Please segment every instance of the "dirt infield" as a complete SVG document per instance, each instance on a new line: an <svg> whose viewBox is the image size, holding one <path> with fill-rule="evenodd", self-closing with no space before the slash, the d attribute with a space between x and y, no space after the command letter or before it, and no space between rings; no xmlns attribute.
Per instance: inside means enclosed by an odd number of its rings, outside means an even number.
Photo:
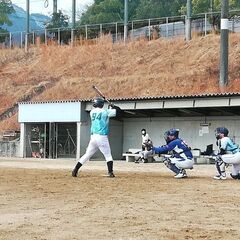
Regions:
<svg viewBox="0 0 240 240"><path fill-rule="evenodd" d="M105 163L100 161L88 162L83 168L78 178L72 178L70 173L75 161L57 160L23 160L15 159L11 160L0 159L0 240L48 240L52 239L63 240L85 239L89 240L96 239L132 240L183 239L240 239L240 182L229 178L224 181L218 181L211 178L215 173L214 165L196 165L192 171L188 171L190 177L186 179L174 179L172 174L165 167L162 163L136 164L119 161L115 162L116 178L112 179L105 177L106 171Z"/></svg>

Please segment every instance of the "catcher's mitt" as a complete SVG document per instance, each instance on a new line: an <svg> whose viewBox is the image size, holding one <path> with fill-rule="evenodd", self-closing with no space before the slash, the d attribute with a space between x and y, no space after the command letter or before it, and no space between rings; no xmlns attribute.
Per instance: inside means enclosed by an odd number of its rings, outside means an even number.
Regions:
<svg viewBox="0 0 240 240"><path fill-rule="evenodd" d="M148 151L152 150L153 146L152 142L151 141L147 141L149 142L143 143L143 145L147 151Z"/></svg>

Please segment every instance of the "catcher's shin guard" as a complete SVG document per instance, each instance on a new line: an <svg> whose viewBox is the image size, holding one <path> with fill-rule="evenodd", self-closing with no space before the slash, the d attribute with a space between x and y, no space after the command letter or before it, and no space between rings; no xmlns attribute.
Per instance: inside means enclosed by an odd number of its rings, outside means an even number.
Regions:
<svg viewBox="0 0 240 240"><path fill-rule="evenodd" d="M171 160L169 159L164 159L164 161L163 161L167 168L168 168L176 174L179 174L180 170L181 169L177 168L175 164L171 163Z"/></svg>
<svg viewBox="0 0 240 240"><path fill-rule="evenodd" d="M230 173L230 176L234 179L240 180L240 174L239 173L236 175L232 175L234 174Z"/></svg>
<svg viewBox="0 0 240 240"><path fill-rule="evenodd" d="M219 174L220 175L221 175L225 176L226 172L225 174L225 168L226 164L225 163L220 156L217 156L216 160L215 161L216 168Z"/></svg>
<svg viewBox="0 0 240 240"><path fill-rule="evenodd" d="M72 171L72 177L77 177L78 170L79 170L82 165L80 162L78 162L75 167Z"/></svg>

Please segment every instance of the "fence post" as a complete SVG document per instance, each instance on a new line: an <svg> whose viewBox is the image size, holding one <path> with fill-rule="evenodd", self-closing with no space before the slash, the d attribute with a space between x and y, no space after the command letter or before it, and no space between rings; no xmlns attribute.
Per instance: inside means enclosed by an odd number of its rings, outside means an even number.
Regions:
<svg viewBox="0 0 240 240"><path fill-rule="evenodd" d="M207 34L207 13L205 13L205 37Z"/></svg>
<svg viewBox="0 0 240 240"><path fill-rule="evenodd" d="M47 29L45 27L45 45L47 45Z"/></svg>
<svg viewBox="0 0 240 240"><path fill-rule="evenodd" d="M20 47L22 50L23 46L23 32L21 32L20 37Z"/></svg>
<svg viewBox="0 0 240 240"><path fill-rule="evenodd" d="M235 29L234 19L233 17L232 24L232 33L234 33L235 32L234 27Z"/></svg>
<svg viewBox="0 0 240 240"><path fill-rule="evenodd" d="M88 29L86 24L85 26L85 35L86 41L88 38Z"/></svg>
<svg viewBox="0 0 240 240"><path fill-rule="evenodd" d="M175 33L175 27L174 29L175 25L174 27L174 21L172 24L172 37L174 37ZM185 27L184 30L186 29Z"/></svg>
<svg viewBox="0 0 240 240"><path fill-rule="evenodd" d="M169 31L168 27L169 19L170 18L166 17L166 36L168 39L169 35Z"/></svg>
<svg viewBox="0 0 240 240"><path fill-rule="evenodd" d="M100 38L102 35L102 24L100 24Z"/></svg>
<svg viewBox="0 0 240 240"><path fill-rule="evenodd" d="M35 44L35 33L34 30L32 34L33 39L32 42L34 46Z"/></svg>
<svg viewBox="0 0 240 240"><path fill-rule="evenodd" d="M149 36L149 42L151 39L151 20L149 18L148 23Z"/></svg>
<svg viewBox="0 0 240 240"><path fill-rule="evenodd" d="M133 40L134 37L134 22L132 20L132 33L131 36Z"/></svg>
<svg viewBox="0 0 240 240"><path fill-rule="evenodd" d="M9 157L13 156L11 154L11 152L12 148L11 143L10 141L9 143Z"/></svg>
<svg viewBox="0 0 240 240"><path fill-rule="evenodd" d="M9 46L11 50L12 47L12 33L10 31L9 36Z"/></svg>
<svg viewBox="0 0 240 240"><path fill-rule="evenodd" d="M115 28L115 42L117 42L118 38L118 26L116 21Z"/></svg>
<svg viewBox="0 0 240 240"><path fill-rule="evenodd" d="M60 46L61 42L61 38L60 40L61 36L60 28L58 28L58 43Z"/></svg>
<svg viewBox="0 0 240 240"><path fill-rule="evenodd" d="M28 52L28 33L26 31L25 38L25 52Z"/></svg>
<svg viewBox="0 0 240 240"><path fill-rule="evenodd" d="M73 47L74 43L74 29L71 29L71 44Z"/></svg>

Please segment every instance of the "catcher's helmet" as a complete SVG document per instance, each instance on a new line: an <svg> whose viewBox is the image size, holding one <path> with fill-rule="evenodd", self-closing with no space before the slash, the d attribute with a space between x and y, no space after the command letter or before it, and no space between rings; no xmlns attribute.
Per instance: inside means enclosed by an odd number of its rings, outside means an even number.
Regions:
<svg viewBox="0 0 240 240"><path fill-rule="evenodd" d="M169 136L175 136L177 139L179 135L179 129L178 129L173 128L169 130Z"/></svg>
<svg viewBox="0 0 240 240"><path fill-rule="evenodd" d="M223 127L218 127L217 129L216 127L215 134L216 138L219 138L219 134L223 134L224 136L228 136L229 131L228 130L227 128Z"/></svg>
<svg viewBox="0 0 240 240"><path fill-rule="evenodd" d="M173 128L165 132L164 137L167 143L169 143L169 142L173 140L169 139L169 136L175 136L173 137L178 138L179 133L179 129L177 129Z"/></svg>
<svg viewBox="0 0 240 240"><path fill-rule="evenodd" d="M93 107L97 107L102 108L104 105L104 99L102 98L95 98L93 101Z"/></svg>

